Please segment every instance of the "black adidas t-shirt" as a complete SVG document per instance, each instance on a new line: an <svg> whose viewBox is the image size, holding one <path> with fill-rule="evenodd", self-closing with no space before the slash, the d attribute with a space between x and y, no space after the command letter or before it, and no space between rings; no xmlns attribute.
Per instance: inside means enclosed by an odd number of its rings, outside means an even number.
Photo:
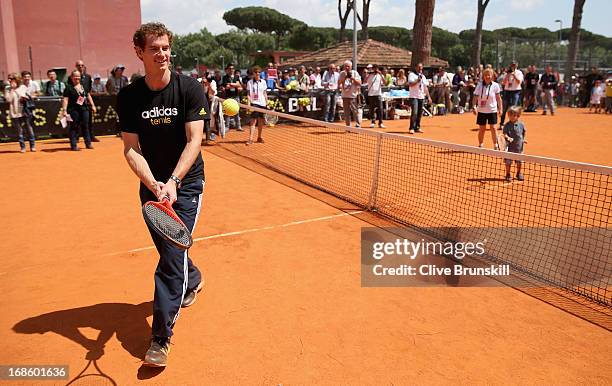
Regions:
<svg viewBox="0 0 612 386"><path fill-rule="evenodd" d="M168 180L175 168L187 142L185 127L186 122L209 119L209 113L207 100L201 86L195 79L172 72L169 84L163 90L153 91L147 87L144 76L119 91L117 106L122 131L139 135L139 141L142 152L156 180L164 182ZM183 183L192 182L203 178L203 161L200 153L194 163L183 179Z"/></svg>

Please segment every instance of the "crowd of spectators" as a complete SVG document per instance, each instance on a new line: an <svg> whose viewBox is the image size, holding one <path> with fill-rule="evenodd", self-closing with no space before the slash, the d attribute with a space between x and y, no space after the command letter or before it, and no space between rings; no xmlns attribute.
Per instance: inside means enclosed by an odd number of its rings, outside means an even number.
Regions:
<svg viewBox="0 0 612 386"><path fill-rule="evenodd" d="M384 127L383 118L388 113L384 109L383 96L391 90L406 90L408 103L397 101L395 108L409 107L411 114L410 133L421 132L420 118L424 111L430 114L462 113L473 110L474 92L482 81L485 69L493 72L492 80L500 85L502 102L500 128L504 124L506 113L511 106L521 106L525 112L535 112L542 107L542 114L555 114L556 106L589 107L590 111L612 113L612 74L608 73L606 77L595 67L586 75L576 74L565 80L550 66L546 66L541 73L534 64L521 69L515 61L506 68L493 69L492 65L464 68L458 66L453 74L443 67L431 68L425 73L421 64L412 70L368 64L360 73L347 61L340 66L332 63L322 70L319 66L280 69L277 64L269 63L265 69L257 69L258 77L268 92L286 92L306 94L317 92L324 96L323 119L328 122L336 121L340 111L348 127L352 121L360 128L365 106L369 111L370 127ZM137 72L128 79L124 74L125 66L121 64L114 66L106 80L98 74L89 75L84 61L78 60L66 83L59 79L55 70L49 68L46 81L34 82L29 71L9 75L8 84L1 80L4 90L3 98L10 104L9 114L16 123L21 149L25 152L25 137L29 141L31 150L36 151L31 111L38 97L62 97L73 148L77 150L74 137L79 131L83 135L87 148L92 148L91 143L97 141L91 130L93 104L89 98L104 95L117 95L119 91L140 76ZM247 83L255 77L251 68L244 73L230 62L223 71L217 68L198 75L197 71L186 72L179 66L174 67L176 72L199 78L210 98L232 98L240 102L247 93ZM223 118L224 129L243 130L240 116ZM74 85L75 70L79 74L80 84ZM79 110L78 119L74 119L72 112ZM75 100L75 85L79 89L78 96ZM74 106L77 101L82 103L78 109Z"/></svg>
<svg viewBox="0 0 612 386"><path fill-rule="evenodd" d="M92 96L109 95L117 95L120 89L124 87L137 78L139 74L134 74L130 81L123 73L126 67L120 64L113 68L109 77L104 83L100 74L89 75L85 63L81 60L76 60L74 69L68 75L66 83L59 79L54 68L47 71L47 81L35 82L30 71L23 71L19 73L9 73L7 83L0 79L0 85L4 90L2 97L9 105L9 114L17 129L21 152L26 152L25 139L27 135L31 151L36 151L35 138L33 127L34 112L36 100L43 97L58 98L62 101L61 115L63 124L67 127L71 143L71 150L76 151L80 150L77 145L79 136L83 137L87 149L93 149L92 142L100 141L93 135L92 122L96 109Z"/></svg>
<svg viewBox="0 0 612 386"><path fill-rule="evenodd" d="M545 66L540 72L535 65L530 65L523 69L519 68L517 63L512 63L507 67L495 69L490 65L468 68L467 72L461 67L457 67L454 74L446 72L446 68L438 68L436 72L431 72L427 78L431 80L430 89L434 105L444 105L446 112L461 112L471 110L470 102L473 98L475 88L482 80L483 70L488 68L494 70L493 79L502 86L502 97L504 101L504 107L516 105L523 106L526 112L534 112L542 107L542 114L554 113L555 106L582 107L593 107L600 104L603 111L605 97L612 97L607 89L611 83L612 73L606 75L593 66L589 73L584 75L574 74L568 79L563 79L557 71L550 65ZM601 94L601 103L593 103L598 98L592 98L593 94Z"/></svg>
<svg viewBox="0 0 612 386"><path fill-rule="evenodd" d="M87 72L87 68L82 60L76 61L74 69L79 70L83 83L91 93L92 96L107 95L117 95L120 89L126 86L142 75L138 73L134 73L129 80L124 74L125 66L121 64L114 66L110 72L109 76L105 80L98 72L92 75ZM20 77L24 85L31 85L32 91L35 91L35 95L30 93L34 98L43 97L62 97L67 85L72 83L71 70L66 75L66 81L59 80L56 70L50 69L46 72L47 80L33 81L32 74L28 71L21 71ZM0 85L4 89L8 89L10 85L10 74L7 82L0 80Z"/></svg>
<svg viewBox="0 0 612 386"><path fill-rule="evenodd" d="M558 105L574 107L590 107L596 113L604 110L612 114L612 75L608 74L607 79L595 68L583 76L575 74L565 83L553 67L547 66L540 72L534 64L522 69L513 61L505 68L494 69L490 64L466 69L458 66L453 74L442 66L425 72L421 63L411 70L401 68L395 69L369 64L359 73L348 59L339 66L331 62L324 71L319 67L304 67L280 69L272 62L263 69L256 68L248 70L244 75L231 64L226 67L224 76L219 69L205 73L201 80L206 90L210 92L213 117L213 127L207 127L207 142L214 139L214 132L222 132L231 128L242 131L240 117L226 117L220 120L214 118L222 115L218 98L231 98L243 103L252 103L251 99L266 86L266 92L310 95L314 92L322 96L324 101L322 119L329 123L344 120L345 126L361 127L365 110L370 121L370 128L385 128L383 120L388 114L382 101L388 101L392 90L405 92L391 99L396 107L410 110L410 134L422 133L421 118L424 113L440 115L470 111L477 115L479 146L483 147L486 130L490 131L495 148L499 149L496 130L504 128L504 134L517 141L516 152L521 152L526 130L518 120L522 111L535 112L541 108L543 115L554 115ZM253 143L255 120L259 127L258 142L261 138L261 118L251 121L251 132L248 143ZM517 165L517 179L522 181L521 166ZM255 85L257 90L249 89ZM506 181L510 178L507 172Z"/></svg>

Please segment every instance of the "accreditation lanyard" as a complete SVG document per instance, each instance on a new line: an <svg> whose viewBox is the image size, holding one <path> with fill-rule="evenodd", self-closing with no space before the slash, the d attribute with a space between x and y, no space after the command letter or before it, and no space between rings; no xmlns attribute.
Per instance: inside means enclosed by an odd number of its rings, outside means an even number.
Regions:
<svg viewBox="0 0 612 386"><path fill-rule="evenodd" d="M82 86L78 89L79 88L75 87L75 91L77 91L77 99L76 104L81 105L81 106L84 104L85 100L85 91L83 86L81 85Z"/></svg>
<svg viewBox="0 0 612 386"><path fill-rule="evenodd" d="M480 106L482 107L486 106L490 93L490 88L491 90L492 83L490 83L487 87L487 94L485 99L481 98L483 97L484 89L484 84L483 82L483 87L481 87L480 100Z"/></svg>
<svg viewBox="0 0 612 386"><path fill-rule="evenodd" d="M251 99L254 101L259 101L259 81L252 80L251 93Z"/></svg>

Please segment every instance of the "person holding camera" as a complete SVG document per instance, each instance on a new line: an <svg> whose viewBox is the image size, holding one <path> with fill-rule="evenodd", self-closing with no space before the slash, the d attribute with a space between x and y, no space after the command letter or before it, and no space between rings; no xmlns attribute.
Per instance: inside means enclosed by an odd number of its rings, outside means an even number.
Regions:
<svg viewBox="0 0 612 386"><path fill-rule="evenodd" d="M9 104L9 114L12 122L14 122L18 132L18 138L20 146L20 152L25 154L26 148L24 137L24 127L28 130L30 150L32 152L36 151L34 130L30 119L28 119L28 110L26 105L31 98L28 93L28 89L26 85L22 84L22 79L20 74L16 73L10 73L8 76L9 85L4 89L4 98Z"/></svg>
<svg viewBox="0 0 612 386"><path fill-rule="evenodd" d="M35 106L34 102L41 94L41 88L37 82L33 81L31 72L26 70L21 72L21 76L23 84L27 89L27 93L26 98L23 99L24 107L23 113L26 118L27 126L30 127L34 127L34 112Z"/></svg>
<svg viewBox="0 0 612 386"><path fill-rule="evenodd" d="M414 72L410 72L408 77L409 99L409 103L411 107L410 127L409 132L411 134L423 132L420 127L421 118L423 113L423 107L426 96L430 105L433 102L428 89L428 81L423 73L423 63L418 63L415 67Z"/></svg>
<svg viewBox="0 0 612 386"><path fill-rule="evenodd" d="M371 68L367 80L367 90L369 110L370 110L371 122L370 128L374 128L376 117L378 120L378 124L379 128L384 128L383 119L383 112L382 89L385 81L377 64L367 66Z"/></svg>
<svg viewBox="0 0 612 386"><path fill-rule="evenodd" d="M340 74L338 84L342 96L344 115L346 126L351 126L351 113L355 118L356 123L354 127L361 128L361 122L359 121L357 99L358 94L360 94L362 81L358 72L352 69L352 61L348 60L344 62L344 69Z"/></svg>
<svg viewBox="0 0 612 386"><path fill-rule="evenodd" d="M510 66L506 71L506 75L503 80L503 109L501 117L500 129L503 127L507 111L510 107L519 105L520 99L520 95L522 88L522 84L524 76L521 70L517 68L517 62L513 61Z"/></svg>

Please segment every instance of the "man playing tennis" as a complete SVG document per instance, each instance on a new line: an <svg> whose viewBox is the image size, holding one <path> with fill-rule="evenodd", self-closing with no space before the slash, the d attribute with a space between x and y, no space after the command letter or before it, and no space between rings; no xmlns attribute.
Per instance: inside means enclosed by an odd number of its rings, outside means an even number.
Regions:
<svg viewBox="0 0 612 386"><path fill-rule="evenodd" d="M204 169L200 149L203 133L204 120L208 114L208 107L202 88L196 80L169 70L173 34L161 23L142 24L133 37L134 49L139 59L144 63L145 75L120 91L117 102L124 145L124 155L130 167L140 180L140 199L143 204L147 201L168 199L179 217L192 232L201 208L201 199L204 182ZM192 305L203 283L201 274L189 258L186 250L182 250L149 229L159 255L159 261L154 275L155 286L151 345L144 359L144 365L162 367L167 365L170 340L181 307Z"/></svg>

